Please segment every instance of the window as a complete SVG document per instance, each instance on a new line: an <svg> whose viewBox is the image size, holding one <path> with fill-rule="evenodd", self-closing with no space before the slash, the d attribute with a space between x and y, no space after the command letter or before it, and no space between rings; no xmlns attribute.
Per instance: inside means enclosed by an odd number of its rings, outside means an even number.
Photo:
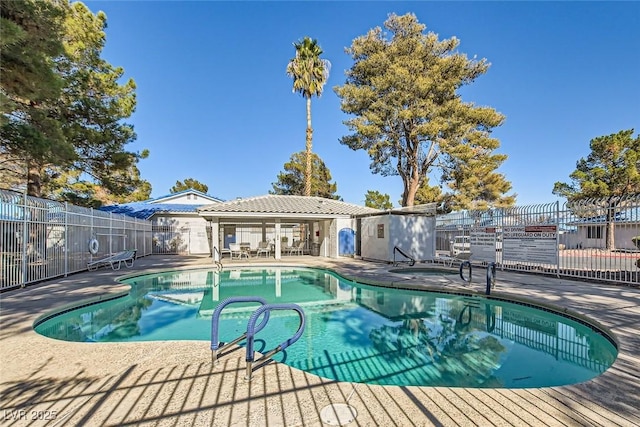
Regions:
<svg viewBox="0 0 640 427"><path fill-rule="evenodd" d="M602 227L600 226L588 226L587 229L587 238L590 239L601 239L602 237Z"/></svg>

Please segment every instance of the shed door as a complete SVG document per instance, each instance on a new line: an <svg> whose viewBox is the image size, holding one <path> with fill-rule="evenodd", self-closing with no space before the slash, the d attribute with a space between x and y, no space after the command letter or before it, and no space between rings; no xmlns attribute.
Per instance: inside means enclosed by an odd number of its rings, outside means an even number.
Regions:
<svg viewBox="0 0 640 427"><path fill-rule="evenodd" d="M235 226L229 226L225 225L224 228L224 240L223 247L225 248L229 248L229 243L236 243L236 230Z"/></svg>
<svg viewBox="0 0 640 427"><path fill-rule="evenodd" d="M350 228L342 228L339 233L339 255L354 255L355 251L355 231Z"/></svg>

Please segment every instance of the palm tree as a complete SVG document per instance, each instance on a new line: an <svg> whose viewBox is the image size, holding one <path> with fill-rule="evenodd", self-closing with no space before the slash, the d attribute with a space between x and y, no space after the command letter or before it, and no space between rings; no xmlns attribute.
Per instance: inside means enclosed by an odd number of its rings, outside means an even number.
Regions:
<svg viewBox="0 0 640 427"><path fill-rule="evenodd" d="M302 40L294 43L296 51L295 57L291 59L287 66L286 72L289 77L293 78L293 92L299 92L306 100L307 125L306 134L306 155L304 196L311 196L312 155L311 154L312 148L311 105L311 96L321 96L324 86L328 79L331 64L328 60L319 58L323 52L316 40L305 36Z"/></svg>

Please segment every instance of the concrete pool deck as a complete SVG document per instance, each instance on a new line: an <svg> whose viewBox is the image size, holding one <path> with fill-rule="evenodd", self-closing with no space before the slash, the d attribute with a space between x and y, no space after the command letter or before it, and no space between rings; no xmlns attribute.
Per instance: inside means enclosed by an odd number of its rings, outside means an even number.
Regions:
<svg viewBox="0 0 640 427"><path fill-rule="evenodd" d="M114 281L119 276L151 270L211 266L211 259L204 257L150 256L136 260L134 268L115 271L108 269L80 273L0 294L0 425L119 426L127 425L166 426L318 426L348 419L328 416L328 405L347 403L358 412L348 426L636 426L640 425L640 288L583 282L499 271L495 294L528 299L566 309L595 320L614 334L619 346L619 355L613 366L602 375L585 383L560 387L521 389L474 389L468 388L380 386L339 382L322 378L278 363L271 363L254 372L251 382L244 381L245 368L244 351L225 352L217 366L211 364L210 342L71 343L46 338L32 331L33 321L57 307L127 289ZM430 277L411 279L407 276L389 273L390 265L349 259L333 260L306 256L286 257L280 262L260 260L225 262L225 266L256 265L291 265L329 268L340 274L370 282L390 282L428 286ZM476 284L464 288L484 292L484 275L477 274ZM460 281L443 286L460 287Z"/></svg>

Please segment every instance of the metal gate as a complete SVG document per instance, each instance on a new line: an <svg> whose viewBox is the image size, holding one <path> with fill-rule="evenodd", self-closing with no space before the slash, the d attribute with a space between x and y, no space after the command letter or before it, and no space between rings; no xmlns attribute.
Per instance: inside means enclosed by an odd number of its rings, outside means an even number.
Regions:
<svg viewBox="0 0 640 427"><path fill-rule="evenodd" d="M157 225L155 223L152 227L152 254L189 254L189 241L190 231L189 227L184 226L166 225Z"/></svg>

